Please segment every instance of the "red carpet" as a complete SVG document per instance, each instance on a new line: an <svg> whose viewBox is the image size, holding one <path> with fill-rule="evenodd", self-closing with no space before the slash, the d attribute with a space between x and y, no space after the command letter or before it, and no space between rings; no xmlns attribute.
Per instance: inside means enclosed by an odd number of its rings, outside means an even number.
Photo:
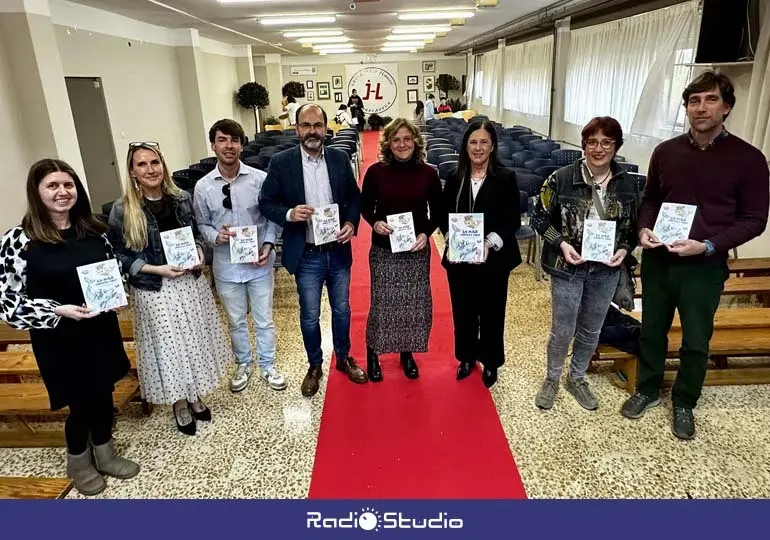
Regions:
<svg viewBox="0 0 770 540"><path fill-rule="evenodd" d="M479 370L462 382L455 381L456 362L453 355L453 328L447 280L435 247L432 242L431 279L434 306L433 326L428 353L415 355L420 369L420 378L413 381L406 379L401 370L398 355L381 355L384 379L381 383L353 384L341 373L330 367L325 370L329 377L309 494L311 498L525 498L526 494L489 392L482 384ZM352 354L365 368L365 333L369 302L369 278L368 257L371 229L362 218L358 236L354 240L350 298L352 314L351 332ZM365 170L377 157L377 133L365 132L364 137Z"/></svg>

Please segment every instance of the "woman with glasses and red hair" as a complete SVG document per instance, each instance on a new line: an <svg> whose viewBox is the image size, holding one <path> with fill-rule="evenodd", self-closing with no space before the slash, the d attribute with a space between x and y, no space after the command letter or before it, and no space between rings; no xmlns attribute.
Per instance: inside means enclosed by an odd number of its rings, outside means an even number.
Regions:
<svg viewBox="0 0 770 540"><path fill-rule="evenodd" d="M542 409L552 409L557 395L562 371L570 344L574 338L570 372L564 385L584 409L593 410L598 409L598 401L584 378L591 358L596 348L603 323L618 286L621 266L637 244L636 223L639 196L635 182L614 159L623 142L621 125L612 117L598 117L591 120L582 131L583 158L554 172L544 183L533 215L533 226L544 239L542 266L551 277L552 324L547 347L547 376L536 398L536 406ZM594 247L601 244L590 239L586 243L584 233L588 220L590 230L606 228L607 237L613 244L604 256L595 256Z"/></svg>
<svg viewBox="0 0 770 540"><path fill-rule="evenodd" d="M132 143L128 150L124 197L115 202L109 217L109 236L128 276L130 286L134 333L138 355L138 371L143 397L152 404L172 404L178 430L188 435L195 435L197 421L210 421L211 413L201 398L216 388L224 372L224 367L231 355L212 292L202 270L204 263L203 240L194 219L191 196L174 184L157 143ZM182 268L168 263L160 233L187 228L191 229L197 249L197 262L192 268Z"/></svg>

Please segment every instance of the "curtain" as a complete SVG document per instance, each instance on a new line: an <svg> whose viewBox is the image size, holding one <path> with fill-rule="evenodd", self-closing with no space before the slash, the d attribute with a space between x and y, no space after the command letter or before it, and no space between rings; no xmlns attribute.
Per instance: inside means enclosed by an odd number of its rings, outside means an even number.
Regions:
<svg viewBox="0 0 770 540"><path fill-rule="evenodd" d="M571 32L565 106L565 121L582 126L595 116L612 116L618 120L625 131L632 131L634 126L641 135L658 137L673 113L674 122L677 117L672 108L672 96L683 89L674 87L681 81L674 81L673 70L678 51L695 49L695 32L691 30L697 23L697 2L692 1L632 17ZM688 65L678 72L689 76ZM668 86L660 84L668 79Z"/></svg>
<svg viewBox="0 0 770 540"><path fill-rule="evenodd" d="M505 54L503 104L504 109L530 115L548 117L550 113L550 103L552 80L553 50L553 35L543 38L506 47Z"/></svg>
<svg viewBox="0 0 770 540"><path fill-rule="evenodd" d="M475 97L473 93L474 89L475 73L475 56L471 54L466 54L466 87L464 96L465 98L465 102L469 108L474 97Z"/></svg>
<svg viewBox="0 0 770 540"><path fill-rule="evenodd" d="M477 78L475 83L477 87L476 92L477 96L481 99L482 105L489 107L496 107L498 101L497 81L496 77L499 54L496 50L477 56Z"/></svg>
<svg viewBox="0 0 770 540"><path fill-rule="evenodd" d="M764 13L761 15L760 32L754 63L747 107L747 113L744 130L748 141L759 149L770 159L770 105L770 4L762 7Z"/></svg>

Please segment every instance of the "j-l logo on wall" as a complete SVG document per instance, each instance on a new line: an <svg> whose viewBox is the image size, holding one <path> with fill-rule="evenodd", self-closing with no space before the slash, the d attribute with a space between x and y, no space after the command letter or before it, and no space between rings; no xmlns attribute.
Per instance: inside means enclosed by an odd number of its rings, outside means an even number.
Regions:
<svg viewBox="0 0 770 540"><path fill-rule="evenodd" d="M397 86L395 78L387 71L381 68L371 66L363 68L355 73L351 78L349 82L348 93L351 94L354 88L362 99L364 104L364 110L366 114L380 114L388 110L395 104L397 96Z"/></svg>

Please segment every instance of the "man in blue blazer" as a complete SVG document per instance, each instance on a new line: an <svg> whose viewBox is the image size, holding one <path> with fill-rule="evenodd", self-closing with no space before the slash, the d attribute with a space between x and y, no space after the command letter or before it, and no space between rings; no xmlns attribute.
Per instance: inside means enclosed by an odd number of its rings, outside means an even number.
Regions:
<svg viewBox="0 0 770 540"><path fill-rule="evenodd" d="M282 264L295 276L300 304L300 322L304 345L308 356L309 368L300 389L305 397L311 397L317 393L322 375L323 356L320 323L320 307L323 283L326 284L332 311L332 333L337 369L344 372L352 382L366 383L367 375L350 355L350 316L349 291L352 256L350 241L356 233L360 218L360 191L347 154L334 148L324 148L323 143L327 128L327 115L320 106L308 103L297 109L296 126L301 145L273 155L260 195L259 208L267 219L283 227L283 241ZM341 229L335 241L316 244L311 218L317 209L332 204L338 204Z"/></svg>

